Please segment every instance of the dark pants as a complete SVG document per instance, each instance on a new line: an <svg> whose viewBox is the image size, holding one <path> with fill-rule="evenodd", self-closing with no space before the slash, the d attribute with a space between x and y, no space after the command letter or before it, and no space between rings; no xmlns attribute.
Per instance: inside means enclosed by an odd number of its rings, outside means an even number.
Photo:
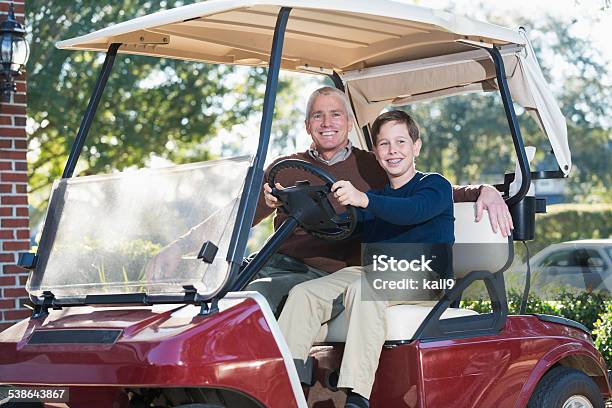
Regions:
<svg viewBox="0 0 612 408"><path fill-rule="evenodd" d="M313 267L309 266L294 258L280 254L274 254L267 263L258 273L250 284L244 289L247 291L257 291L265 297L276 317L278 317L286 300L290 290L298 284L328 275L328 273Z"/></svg>

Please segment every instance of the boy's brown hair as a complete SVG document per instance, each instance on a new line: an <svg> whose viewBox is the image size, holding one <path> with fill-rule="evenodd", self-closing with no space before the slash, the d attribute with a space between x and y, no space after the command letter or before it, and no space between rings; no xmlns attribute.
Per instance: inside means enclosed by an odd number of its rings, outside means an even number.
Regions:
<svg viewBox="0 0 612 408"><path fill-rule="evenodd" d="M377 142L377 138L381 128L385 123L394 122L406 125L409 135L414 143L420 138L418 125L416 123L406 112L398 110L391 110L378 116L372 125L371 129L372 133L372 139L375 146Z"/></svg>

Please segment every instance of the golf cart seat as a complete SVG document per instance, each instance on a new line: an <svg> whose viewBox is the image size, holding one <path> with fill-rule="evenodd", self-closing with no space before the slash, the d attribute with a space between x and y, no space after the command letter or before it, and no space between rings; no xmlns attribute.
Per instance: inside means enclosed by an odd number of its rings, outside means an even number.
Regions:
<svg viewBox="0 0 612 408"><path fill-rule="evenodd" d="M454 203L455 224L455 244L453 248L453 271L456 279L462 279L473 271L481 271L500 272L506 269L512 260L513 253L511 240L498 233L493 233L488 216L488 212L484 212L483 218L479 223L475 222L475 203ZM386 341L402 341L411 340L421 324L427 317L437 301L422 301L392 306L387 309L387 317L388 321ZM347 330L347 321L344 311L327 324L323 325L316 339L317 343L330 343L345 342ZM475 315L479 314L473 310L457 308L448 308L440 317L444 319Z"/></svg>

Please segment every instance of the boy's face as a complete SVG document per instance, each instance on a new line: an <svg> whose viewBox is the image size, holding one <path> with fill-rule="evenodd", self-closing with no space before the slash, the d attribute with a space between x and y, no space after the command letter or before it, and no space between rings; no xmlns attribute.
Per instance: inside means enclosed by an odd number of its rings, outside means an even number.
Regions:
<svg viewBox="0 0 612 408"><path fill-rule="evenodd" d="M419 156L421 145L421 140L419 139L414 143L409 134L406 124L394 122L386 122L380 129L374 149L374 152L379 163L386 172L390 179L414 174L415 170L414 165L414 158Z"/></svg>

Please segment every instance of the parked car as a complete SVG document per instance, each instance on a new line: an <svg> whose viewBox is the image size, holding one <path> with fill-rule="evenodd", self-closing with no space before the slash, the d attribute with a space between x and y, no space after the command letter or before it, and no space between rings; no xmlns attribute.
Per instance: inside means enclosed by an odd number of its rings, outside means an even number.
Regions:
<svg viewBox="0 0 612 408"><path fill-rule="evenodd" d="M550 245L531 257L529 261L532 273L531 292L542 295L565 288L572 290L582 290L610 295L612 291L612 239L593 239L591 240L578 240L559 243ZM523 277L527 269L527 262L513 271Z"/></svg>

